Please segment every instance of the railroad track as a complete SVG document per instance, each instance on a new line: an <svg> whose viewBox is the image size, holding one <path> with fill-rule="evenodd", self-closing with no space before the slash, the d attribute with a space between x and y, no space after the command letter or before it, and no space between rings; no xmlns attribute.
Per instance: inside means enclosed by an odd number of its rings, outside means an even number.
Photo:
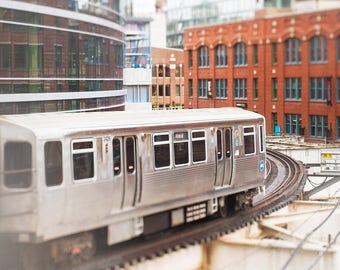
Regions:
<svg viewBox="0 0 340 270"><path fill-rule="evenodd" d="M121 267L127 267L141 261L147 260L185 247L191 245L207 242L246 226L277 210L278 210L292 202L301 194L306 180L306 171L302 163L298 162L287 156L281 153L270 150L267 150L267 168L270 168L267 175L267 183L265 193L257 195L254 200L253 207L237 212L232 217L210 219L189 224L186 226L175 228L169 231L142 238L135 239L131 241L113 246L109 250L90 261L74 267L68 268L74 270L92 270L113 269Z"/></svg>

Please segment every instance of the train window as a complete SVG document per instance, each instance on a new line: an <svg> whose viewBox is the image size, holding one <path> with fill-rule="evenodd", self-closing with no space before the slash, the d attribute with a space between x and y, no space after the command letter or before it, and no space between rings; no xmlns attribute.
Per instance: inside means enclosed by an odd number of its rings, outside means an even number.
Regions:
<svg viewBox="0 0 340 270"><path fill-rule="evenodd" d="M78 141L74 141L72 145L73 164L73 168L74 180L79 180L93 178L94 176L94 153L93 140L80 140Z"/></svg>
<svg viewBox="0 0 340 270"><path fill-rule="evenodd" d="M113 165L114 175L119 175L121 172L121 141L118 139L113 139L112 143L113 151Z"/></svg>
<svg viewBox="0 0 340 270"><path fill-rule="evenodd" d="M74 150L81 149L89 149L93 148L93 141L84 141L82 142L74 142L73 144L73 148Z"/></svg>
<svg viewBox="0 0 340 270"><path fill-rule="evenodd" d="M135 168L135 148L134 139L131 137L130 137L126 139L125 145L126 163L126 172L131 174L132 173L134 172Z"/></svg>
<svg viewBox="0 0 340 270"><path fill-rule="evenodd" d="M27 188L31 186L32 178L32 147L30 143L26 142L6 142L4 148L4 185L9 188Z"/></svg>
<svg viewBox="0 0 340 270"><path fill-rule="evenodd" d="M259 135L260 133L259 138L260 148L260 152L263 153L265 149L264 148L265 142L264 127L265 126L261 125L259 127Z"/></svg>
<svg viewBox="0 0 340 270"><path fill-rule="evenodd" d="M226 148L225 155L228 160L231 156L231 151L232 143L231 145L232 139L231 141L232 135L231 137L231 132L230 128L227 128L225 131L225 146Z"/></svg>
<svg viewBox="0 0 340 270"><path fill-rule="evenodd" d="M44 148L45 170L45 178L46 186L50 187L53 186L61 185L62 181L63 181L62 152L62 143L59 141L51 141L45 143Z"/></svg>
<svg viewBox="0 0 340 270"><path fill-rule="evenodd" d="M218 160L221 160L222 158L222 134L221 130L217 130L217 156Z"/></svg>
<svg viewBox="0 0 340 270"><path fill-rule="evenodd" d="M188 132L174 132L173 136L174 146L175 165L189 164L189 154L188 143L189 139L188 136Z"/></svg>
<svg viewBox="0 0 340 270"><path fill-rule="evenodd" d="M194 163L204 161L206 160L206 146L205 131L192 131L192 149L193 161Z"/></svg>
<svg viewBox="0 0 340 270"><path fill-rule="evenodd" d="M169 135L168 133L164 133L162 134L156 134L153 136L154 148L154 158L155 166L156 168L160 168L169 167L170 165L170 140Z"/></svg>
<svg viewBox="0 0 340 270"><path fill-rule="evenodd" d="M245 127L243 128L244 144L244 151L245 155L255 154L255 132L254 127Z"/></svg>

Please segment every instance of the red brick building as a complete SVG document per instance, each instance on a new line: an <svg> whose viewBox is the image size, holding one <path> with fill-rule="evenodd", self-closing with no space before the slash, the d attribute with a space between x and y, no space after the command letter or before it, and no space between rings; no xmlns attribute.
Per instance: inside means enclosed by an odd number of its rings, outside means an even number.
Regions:
<svg viewBox="0 0 340 270"><path fill-rule="evenodd" d="M301 135L310 140L323 140L333 141L340 140L340 9L296 14L279 14L262 16L250 21L243 21L206 27L187 29L184 34L185 108L219 107L228 106L238 106L261 113L266 117L268 134L279 133L295 135Z"/></svg>
<svg viewBox="0 0 340 270"><path fill-rule="evenodd" d="M151 100L154 109L179 109L183 108L184 104L184 83L183 66L184 54L183 50L175 49L160 48L152 47L152 66L153 64L152 73Z"/></svg>

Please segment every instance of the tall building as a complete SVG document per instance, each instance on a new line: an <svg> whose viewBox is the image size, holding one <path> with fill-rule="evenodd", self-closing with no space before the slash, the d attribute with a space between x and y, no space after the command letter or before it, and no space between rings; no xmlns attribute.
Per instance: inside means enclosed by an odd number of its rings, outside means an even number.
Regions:
<svg viewBox="0 0 340 270"><path fill-rule="evenodd" d="M140 3L136 0L128 0L124 2L123 9L124 15L126 19L125 32L125 38L126 42L125 49L124 82L124 87L127 91L126 104L126 110L140 110L151 109L151 105L149 93L149 87L151 84L151 50L150 25L152 18L148 16L151 8L155 9L155 6L149 0L145 0ZM145 1L145 5L141 4Z"/></svg>
<svg viewBox="0 0 340 270"><path fill-rule="evenodd" d="M25 113L38 112L90 110L124 110L126 92L123 88L123 78L124 22L119 12L120 0L20 0L0 0L0 114Z"/></svg>
<svg viewBox="0 0 340 270"><path fill-rule="evenodd" d="M216 25L186 29L184 35L184 47L185 58L184 63L185 85L185 108L219 107L228 106L239 106L263 114L266 118L268 134L277 134L300 135L309 140L322 141L340 141L340 8L336 9L301 13L295 13L259 15L256 19Z"/></svg>

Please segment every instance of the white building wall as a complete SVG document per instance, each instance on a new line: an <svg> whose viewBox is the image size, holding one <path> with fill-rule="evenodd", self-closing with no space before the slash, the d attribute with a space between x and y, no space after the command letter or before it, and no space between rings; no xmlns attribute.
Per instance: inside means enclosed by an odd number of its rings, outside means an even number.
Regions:
<svg viewBox="0 0 340 270"><path fill-rule="evenodd" d="M293 0L292 3L292 9L293 11L302 12L310 12L315 10L324 9L330 9L339 8L340 6L340 1L338 0Z"/></svg>

